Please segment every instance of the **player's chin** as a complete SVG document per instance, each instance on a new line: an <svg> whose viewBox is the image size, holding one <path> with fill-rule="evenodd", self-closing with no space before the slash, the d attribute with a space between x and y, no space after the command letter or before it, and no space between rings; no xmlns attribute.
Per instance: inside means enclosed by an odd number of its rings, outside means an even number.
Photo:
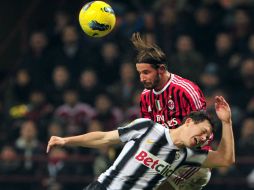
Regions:
<svg viewBox="0 0 254 190"><path fill-rule="evenodd" d="M143 83L144 87L149 90L153 89L153 85L149 83L150 84L146 83Z"/></svg>

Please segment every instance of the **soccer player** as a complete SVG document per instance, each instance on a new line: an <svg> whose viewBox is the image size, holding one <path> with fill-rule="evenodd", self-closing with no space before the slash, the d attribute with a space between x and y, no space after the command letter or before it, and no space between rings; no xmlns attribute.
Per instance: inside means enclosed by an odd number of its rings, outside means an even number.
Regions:
<svg viewBox="0 0 254 190"><path fill-rule="evenodd" d="M132 37L132 42L137 51L137 59L136 68L140 76L140 80L143 84L145 88L141 95L140 104L140 109L141 117L150 119L165 126L170 129L178 127L182 121L184 117L192 111L205 110L206 108L206 104L204 96L202 92L198 86L192 82L168 71L167 64L166 55L157 45L148 43L140 37L139 33L134 33ZM199 190L208 183L211 175L210 169L206 168L202 169L198 167L187 167L187 166L178 170L179 173L171 176L172 179L169 179L170 185L168 184L167 190L171 189L180 190L190 189L189 186L193 190ZM194 68L182 68L185 69L196 69ZM193 178L195 181L193 184ZM210 148L206 146L205 148Z"/></svg>
<svg viewBox="0 0 254 190"><path fill-rule="evenodd" d="M143 118L138 119L123 127L119 127L117 130L106 132L93 132L78 136L69 137L61 138L63 137L52 136L48 142L47 153L55 146L80 146L94 148L98 148L110 144L118 144L122 142L126 143L121 152L111 167L99 176L97 180L86 187L84 190L135 190L154 189L166 179L173 174L176 169L184 165L198 166L211 168L214 167L227 167L235 162L234 140L232 126L230 107L223 97L217 96L215 99L215 107L216 113L222 124L222 135L220 143L216 151L208 150L193 149L193 147L199 146L205 142L210 136L212 132L212 122L205 112L201 111L191 113L186 117L178 128L172 129L165 128L160 124L156 123L149 119Z"/></svg>

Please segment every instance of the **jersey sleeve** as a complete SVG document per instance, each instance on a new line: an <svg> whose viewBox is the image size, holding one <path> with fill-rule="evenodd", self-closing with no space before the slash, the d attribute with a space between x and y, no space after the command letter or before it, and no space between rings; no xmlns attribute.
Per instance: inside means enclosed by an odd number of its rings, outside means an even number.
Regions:
<svg viewBox="0 0 254 190"><path fill-rule="evenodd" d="M134 140L138 138L145 133L148 129L154 125L154 122L149 119L141 118L139 119L137 119L126 125L122 127L119 127L118 130L119 136L121 141L123 142L127 142L131 140Z"/></svg>
<svg viewBox="0 0 254 190"><path fill-rule="evenodd" d="M207 150L191 149L187 148L187 155L184 165L197 166L201 166L202 164L206 159L208 155L208 151Z"/></svg>
<svg viewBox="0 0 254 190"><path fill-rule="evenodd" d="M185 90L184 94L186 107L188 109L188 113L189 112L193 111L206 110L206 101L203 93L198 86L194 84L190 84Z"/></svg>
<svg viewBox="0 0 254 190"><path fill-rule="evenodd" d="M143 92L140 97L140 117L143 118L147 118L152 119L151 115L148 110L149 108L149 102L146 102L150 100L147 99L147 97Z"/></svg>

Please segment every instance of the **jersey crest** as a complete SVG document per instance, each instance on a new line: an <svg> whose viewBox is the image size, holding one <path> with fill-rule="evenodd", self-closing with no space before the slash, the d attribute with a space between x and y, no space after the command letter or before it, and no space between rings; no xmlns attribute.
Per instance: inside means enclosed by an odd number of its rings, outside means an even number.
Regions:
<svg viewBox="0 0 254 190"><path fill-rule="evenodd" d="M174 103L174 101L170 99L168 101L168 108L171 110L173 110L175 106Z"/></svg>

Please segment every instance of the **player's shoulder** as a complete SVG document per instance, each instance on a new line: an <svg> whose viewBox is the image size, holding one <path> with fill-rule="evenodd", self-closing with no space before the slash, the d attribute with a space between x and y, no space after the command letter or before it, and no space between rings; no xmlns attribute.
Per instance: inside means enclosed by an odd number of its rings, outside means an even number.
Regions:
<svg viewBox="0 0 254 190"><path fill-rule="evenodd" d="M138 118L132 121L134 123L138 123L149 122L154 123L151 119L147 118Z"/></svg>
<svg viewBox="0 0 254 190"><path fill-rule="evenodd" d="M147 127L151 125L154 125L154 123L151 119L145 118L139 118L137 119L136 119L126 125L119 127L117 128L119 129L123 129L132 128L136 126L139 126L140 129L140 125L144 125L142 126Z"/></svg>
<svg viewBox="0 0 254 190"><path fill-rule="evenodd" d="M175 86L175 87L185 91L188 90L195 90L199 89L198 85L196 84L192 81L182 77L178 75L174 74L173 77L172 81L172 85Z"/></svg>
<svg viewBox="0 0 254 190"><path fill-rule="evenodd" d="M180 85L178 84L184 83L196 86L196 84L192 81L188 79L187 79L175 74L173 74L172 81L172 83L176 84Z"/></svg>
<svg viewBox="0 0 254 190"><path fill-rule="evenodd" d="M144 89L141 94L141 96L144 96L149 95L149 94L151 90L147 89Z"/></svg>

